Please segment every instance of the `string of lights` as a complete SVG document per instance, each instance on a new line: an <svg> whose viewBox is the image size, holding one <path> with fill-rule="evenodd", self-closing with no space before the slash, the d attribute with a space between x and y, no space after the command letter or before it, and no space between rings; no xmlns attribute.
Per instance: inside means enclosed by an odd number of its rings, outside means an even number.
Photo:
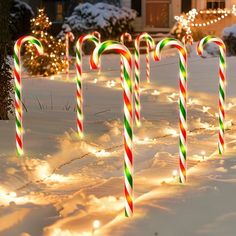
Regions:
<svg viewBox="0 0 236 236"><path fill-rule="evenodd" d="M182 25L187 34L191 34L192 32L191 27L205 27L209 25L214 24L222 20L226 17L230 15L232 15L236 16L236 7L234 4L231 10L227 9L220 9L204 10L200 10L199 12L195 9L190 10L186 15L176 16L175 15L175 20ZM198 15L213 15L211 14L218 15L215 19L207 20L209 21L199 23L195 23L196 17Z"/></svg>

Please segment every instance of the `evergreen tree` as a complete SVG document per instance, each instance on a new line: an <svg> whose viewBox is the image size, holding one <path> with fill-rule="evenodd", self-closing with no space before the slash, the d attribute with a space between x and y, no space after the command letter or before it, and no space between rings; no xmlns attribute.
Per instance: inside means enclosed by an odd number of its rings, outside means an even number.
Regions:
<svg viewBox="0 0 236 236"><path fill-rule="evenodd" d="M11 40L10 29L9 31L10 19L10 11L12 3L12 1L10 0L1 0L0 3L0 11L1 9L0 20L1 29L0 38L0 120L5 120L9 119L9 113L12 113L12 105L13 99L12 100L13 87L12 82L13 76L12 78L11 68L7 57L7 53L10 46L12 46Z"/></svg>
<svg viewBox="0 0 236 236"><path fill-rule="evenodd" d="M39 9L37 17L31 20L31 27L32 33L30 34L40 40L44 48L44 55L38 56L36 55L37 53L33 45L29 44L26 47L26 52L24 56L24 65L29 73L35 75L40 75L47 76L56 74L62 71L66 68L65 53L65 44L59 39L55 39L49 32L52 23L49 20L49 19L45 13L44 9Z"/></svg>

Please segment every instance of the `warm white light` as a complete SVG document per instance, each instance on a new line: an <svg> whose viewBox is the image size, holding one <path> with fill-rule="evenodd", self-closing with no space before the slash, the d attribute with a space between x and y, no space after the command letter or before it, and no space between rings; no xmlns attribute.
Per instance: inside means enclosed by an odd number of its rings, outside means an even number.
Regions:
<svg viewBox="0 0 236 236"><path fill-rule="evenodd" d="M93 229L99 229L101 224L100 225L100 221L99 220L95 220L93 223Z"/></svg>
<svg viewBox="0 0 236 236"><path fill-rule="evenodd" d="M201 155L204 156L206 155L206 152L205 151L201 151Z"/></svg>
<svg viewBox="0 0 236 236"><path fill-rule="evenodd" d="M177 176L179 175L177 170L173 170L172 174L173 178L179 177Z"/></svg>

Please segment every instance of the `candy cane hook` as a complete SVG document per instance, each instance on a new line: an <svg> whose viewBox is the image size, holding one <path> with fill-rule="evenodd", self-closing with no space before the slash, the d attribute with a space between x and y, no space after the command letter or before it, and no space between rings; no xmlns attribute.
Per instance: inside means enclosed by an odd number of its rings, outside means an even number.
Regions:
<svg viewBox="0 0 236 236"><path fill-rule="evenodd" d="M82 81L82 73L83 75L82 68L82 46L84 42L88 40L93 42L96 46L100 43L99 42L98 38L91 34L87 34L82 36L78 39L78 40L76 44L76 70L77 76L76 80L77 88L77 96L76 94L77 100L77 130L80 138L84 137L83 136L83 100Z"/></svg>
<svg viewBox="0 0 236 236"><path fill-rule="evenodd" d="M224 43L220 38L213 36L207 36L201 40L198 45L197 50L198 55L202 56L205 45L212 42L219 46L220 51L219 60L219 125L218 142L218 146L219 154L222 155L224 151L225 139L224 141L225 125L225 104L226 84L226 47Z"/></svg>
<svg viewBox="0 0 236 236"><path fill-rule="evenodd" d="M154 50L155 46L155 42L152 37L149 34L145 33L141 33L135 40L135 83L134 87L135 105L135 119L137 126L140 126L141 125L140 118L141 109L140 100L140 43L142 39L145 39L147 43L148 51L148 55L146 55L147 69L146 73L147 77L147 80L149 83L150 79L149 77L150 73L149 56L149 52L150 50Z"/></svg>
<svg viewBox="0 0 236 236"><path fill-rule="evenodd" d="M101 36L101 34L97 31L95 31L91 34L98 38L99 42L100 43L101 43L101 39L102 41ZM99 64L100 63L98 72L99 76L101 74L102 64L102 60L100 60Z"/></svg>
<svg viewBox="0 0 236 236"><path fill-rule="evenodd" d="M158 61L160 60L161 52L166 46L170 46L178 49L179 55L179 89L180 93L179 102L179 128L180 132L179 137L179 156L180 182L185 184L186 180L186 175L187 167L186 162L187 154L186 156L187 148L187 53L186 49L181 42L175 39L171 38L167 38L162 40L157 44L154 56L155 60Z"/></svg>
<svg viewBox="0 0 236 236"><path fill-rule="evenodd" d="M128 42L131 42L132 41L132 37L131 34L130 34L126 32L127 33L123 33L120 38L121 43L124 44L125 42L125 38L127 38ZM123 84L123 73L124 73L123 71L124 67L122 57L121 57L120 61L120 65L121 69L120 78Z"/></svg>
<svg viewBox="0 0 236 236"><path fill-rule="evenodd" d="M23 127L23 118L22 99L22 89L21 68L21 56L20 54L22 45L27 42L28 42L34 45L36 49L38 54L41 55L43 54L43 49L42 45L40 41L34 37L30 36L24 36L19 39L16 42L14 46L14 70L13 70L15 86L15 104L16 124L16 145L18 156L22 156L24 154L23 137L24 130Z"/></svg>
<svg viewBox="0 0 236 236"><path fill-rule="evenodd" d="M123 93L124 97L124 151L125 149L124 156L124 176L125 182L124 186L125 198L125 215L128 217L132 216L133 212L133 152L132 148L133 142L133 125L132 112L133 108L132 95L133 88L132 81L132 56L129 50L122 44L118 42L114 41L105 41L97 46L91 56L91 62L90 60L91 65L94 69L98 68L100 58L103 53L109 51L113 50L120 54L123 58L124 68Z"/></svg>
<svg viewBox="0 0 236 236"><path fill-rule="evenodd" d="M74 34L71 32L67 32L65 35L66 52L66 59L65 57L67 65L66 70L66 79L69 80L69 71L70 63L69 48L69 41L73 42L75 39Z"/></svg>

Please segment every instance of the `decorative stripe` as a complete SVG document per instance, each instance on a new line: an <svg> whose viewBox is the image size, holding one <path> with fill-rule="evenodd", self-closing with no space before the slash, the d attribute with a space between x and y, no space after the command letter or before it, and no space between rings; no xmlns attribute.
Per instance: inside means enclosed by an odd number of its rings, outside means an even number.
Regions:
<svg viewBox="0 0 236 236"><path fill-rule="evenodd" d="M224 126L225 120L225 104L226 84L226 47L224 43L220 38L213 36L209 35L202 39L199 43L197 47L197 52L199 56L202 56L204 49L205 45L212 42L219 46L220 55L219 56L219 123L218 142L218 150L220 155L223 154L225 141L224 142L225 124Z"/></svg>
<svg viewBox="0 0 236 236"><path fill-rule="evenodd" d="M186 162L187 156L187 53L186 49L182 44L181 42L176 39L172 38L167 38L162 40L161 40L156 47L156 49L154 55L154 59L158 62L161 58L161 52L164 48L168 46L173 47L178 49L179 55L179 171L179 177L180 183L185 183L186 181L186 176L187 166Z"/></svg>
<svg viewBox="0 0 236 236"><path fill-rule="evenodd" d="M80 138L83 138L83 131L84 127L83 120L83 95L82 82L83 78L82 77L83 73L82 68L82 47L84 42L88 40L93 42L95 45L96 47L99 43L99 39L93 35L91 34L87 34L82 36L78 39L78 40L76 44L76 71L77 75L76 80L77 92L76 90L77 109L77 128L78 134Z"/></svg>
<svg viewBox="0 0 236 236"><path fill-rule="evenodd" d="M147 64L146 73L146 77L148 82L150 82L150 66L149 57L150 51L154 50L155 46L155 42L152 37L149 34L145 33L141 33L135 40L135 83L134 87L135 105L135 117L136 125L139 126L141 125L140 116L141 111L140 92L140 44L141 40L145 40L147 44L146 63Z"/></svg>
<svg viewBox="0 0 236 236"><path fill-rule="evenodd" d="M75 39L74 34L71 32L67 32L65 35L65 39L66 53L65 60L67 64L66 71L66 80L69 80L69 69L70 63L69 48L69 41L73 42Z"/></svg>
<svg viewBox="0 0 236 236"><path fill-rule="evenodd" d="M124 105L124 178L125 208L125 215L128 217L132 216L133 212L133 148L132 150L133 142L133 120L132 115L133 109L132 92L133 94L132 73L132 57L130 51L122 44L118 42L114 41L106 41L97 46L94 51L91 57L90 63L93 69L97 69L101 55L105 52L112 50L119 54L121 54L124 65L123 83Z"/></svg>
<svg viewBox="0 0 236 236"><path fill-rule="evenodd" d="M21 70L21 56L20 54L22 45L27 42L28 42L34 45L37 51L38 56L43 54L43 48L40 41L37 39L31 36L24 36L19 39L16 42L14 46L14 54L13 59L14 57L14 70L13 70L15 86L15 113L16 117L15 121L16 131L16 144L17 152L18 156L22 156L24 154L23 141L23 135L24 131L23 126L23 116L22 101L22 91Z"/></svg>

